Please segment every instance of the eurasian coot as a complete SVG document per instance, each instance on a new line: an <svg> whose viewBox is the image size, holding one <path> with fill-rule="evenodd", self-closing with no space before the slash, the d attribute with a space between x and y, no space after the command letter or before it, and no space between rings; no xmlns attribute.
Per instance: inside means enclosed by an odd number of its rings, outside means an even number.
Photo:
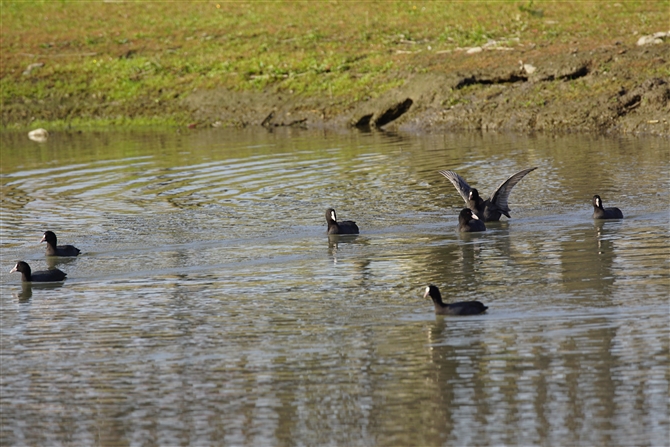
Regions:
<svg viewBox="0 0 670 447"><path fill-rule="evenodd" d="M486 231L486 227L483 221L482 221L468 208L464 208L459 215L459 219L458 228L459 232L477 232Z"/></svg>
<svg viewBox="0 0 670 447"><path fill-rule="evenodd" d="M30 267L25 261L19 261L16 265L10 272L20 272L22 275L22 282L58 282L66 279L67 274L58 269L54 269L43 271L32 272Z"/></svg>
<svg viewBox="0 0 670 447"><path fill-rule="evenodd" d="M46 231L43 236L40 242L47 242L46 256L76 256L80 253L79 249L71 245L65 245L57 246L57 236L51 231Z"/></svg>
<svg viewBox="0 0 670 447"><path fill-rule="evenodd" d="M500 184L489 198L484 200L480 197L477 189L471 188L463 178L455 172L443 170L438 172L451 181L463 198L470 209L475 212L480 219L486 222L493 221L499 221L502 214L510 219L508 201L509 196L514 186L526 175L538 167L533 167L518 172Z"/></svg>
<svg viewBox="0 0 670 447"><path fill-rule="evenodd" d="M623 213L619 208L615 207L607 208L603 208L602 201L599 195L593 195L593 205L594 209L593 218L596 219L619 219L623 218Z"/></svg>
<svg viewBox="0 0 670 447"><path fill-rule="evenodd" d="M325 215L328 226L327 234L359 234L359 229L354 221L347 221L337 222L335 210L331 208L327 210Z"/></svg>
<svg viewBox="0 0 670 447"><path fill-rule="evenodd" d="M437 286L430 285L425 288L424 298L429 296L433 301L435 309L435 313L441 315L476 315L484 312L489 308L478 301L465 301L448 304L443 303L440 291Z"/></svg>

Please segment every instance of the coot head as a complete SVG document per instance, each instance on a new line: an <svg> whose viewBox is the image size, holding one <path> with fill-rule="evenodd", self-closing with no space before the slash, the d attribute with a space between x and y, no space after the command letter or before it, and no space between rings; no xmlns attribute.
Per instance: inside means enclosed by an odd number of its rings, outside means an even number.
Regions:
<svg viewBox="0 0 670 447"><path fill-rule="evenodd" d="M27 282L33 281L32 280L32 272L30 267L26 262L22 261L18 261L14 268L9 272L11 273L16 272L20 272L22 275L22 281Z"/></svg>
<svg viewBox="0 0 670 447"><path fill-rule="evenodd" d="M330 208L326 210L326 215L325 213L326 219L326 220L329 224L333 222L337 222L336 213L334 209L332 208Z"/></svg>
<svg viewBox="0 0 670 447"><path fill-rule="evenodd" d="M57 237L54 232L50 231L45 231L40 243L44 242L55 247L57 246Z"/></svg>
<svg viewBox="0 0 670 447"><path fill-rule="evenodd" d="M18 272L30 275L31 271L30 267L26 262L22 261L18 261L14 268L9 273Z"/></svg>
<svg viewBox="0 0 670 447"><path fill-rule="evenodd" d="M443 304L441 294L438 287L434 285L430 284L425 288L424 298L430 297L434 302L439 304Z"/></svg>
<svg viewBox="0 0 670 447"><path fill-rule="evenodd" d="M593 206L599 208L603 209L602 201L599 195L594 195L593 198Z"/></svg>
<svg viewBox="0 0 670 447"><path fill-rule="evenodd" d="M479 220L479 219L476 214L473 213L471 209L467 208L464 208L459 214L459 220L460 222L464 222L466 223L473 219Z"/></svg>
<svg viewBox="0 0 670 447"><path fill-rule="evenodd" d="M468 208L464 208L459 214L459 218L458 229L461 232L477 232L486 231L486 227L484 223L472 210Z"/></svg>
<svg viewBox="0 0 670 447"><path fill-rule="evenodd" d="M477 189L473 188L470 191L469 196L469 200L477 201L480 197Z"/></svg>

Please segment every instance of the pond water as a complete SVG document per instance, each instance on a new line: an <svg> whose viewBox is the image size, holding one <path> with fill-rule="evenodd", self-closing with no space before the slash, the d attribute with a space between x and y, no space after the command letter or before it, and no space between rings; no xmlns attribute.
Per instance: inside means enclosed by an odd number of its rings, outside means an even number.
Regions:
<svg viewBox="0 0 670 447"><path fill-rule="evenodd" d="M195 132L56 133L43 145L29 141L23 133L2 133L1 412L1 445L419 445L423 446L510 445L667 445L669 437L670 154L667 140L578 136L532 137L493 134L416 135L215 129ZM460 236L455 230L463 200L438 170L453 169L486 195L513 172L537 165L515 188L510 197L511 219L489 224L486 233ZM478 299L490 307L486 314L470 317L438 317L423 292L427 283L438 285L447 300ZM56 266L69 274L64 284L22 286L19 274L8 272L19 258L38 270ZM46 259L39 241L46 228L56 232L61 244L74 244L84 252L76 259ZM327 238L324 212L334 206L341 220L354 219L362 231L358 237ZM592 195L623 210L624 220L593 222Z"/></svg>

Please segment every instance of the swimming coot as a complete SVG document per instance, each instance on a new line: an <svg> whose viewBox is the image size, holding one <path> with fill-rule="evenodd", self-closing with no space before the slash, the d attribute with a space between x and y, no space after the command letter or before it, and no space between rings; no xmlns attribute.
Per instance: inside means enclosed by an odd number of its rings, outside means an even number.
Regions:
<svg viewBox="0 0 670 447"><path fill-rule="evenodd" d="M480 219L486 222L493 221L499 221L502 214L510 219L508 201L509 196L514 186L526 175L538 167L533 167L518 172L500 184L489 198L484 200L480 197L477 189L471 188L461 176L452 171L443 170L438 172L451 181L463 198L470 209L475 212Z"/></svg>
<svg viewBox="0 0 670 447"><path fill-rule="evenodd" d="M331 208L326 211L326 220L328 224L327 234L359 234L359 229L354 221L347 221L337 222L335 210Z"/></svg>
<svg viewBox="0 0 670 447"><path fill-rule="evenodd" d="M71 245L65 245L57 246L57 237L54 232L50 231L46 231L43 236L40 242L47 242L46 256L76 256L80 253L79 249Z"/></svg>
<svg viewBox="0 0 670 447"><path fill-rule="evenodd" d="M58 269L54 269L43 271L32 272L30 267L25 261L19 261L16 265L10 272L20 272L22 275L22 282L58 282L66 279L67 274Z"/></svg>
<svg viewBox="0 0 670 447"><path fill-rule="evenodd" d="M593 195L593 205L594 209L593 218L596 219L619 219L623 218L623 213L619 208L615 207L607 208L603 208L602 201L599 195Z"/></svg>
<svg viewBox="0 0 670 447"><path fill-rule="evenodd" d="M482 221L468 208L464 208L459 215L459 219L458 230L461 232L477 232L486 231L486 227L483 221Z"/></svg>
<svg viewBox="0 0 670 447"><path fill-rule="evenodd" d="M433 285L427 286L424 294L424 298L429 296L433 301L435 309L435 313L441 315L476 315L484 312L489 308L478 301L466 301L447 304L443 303L439 288Z"/></svg>

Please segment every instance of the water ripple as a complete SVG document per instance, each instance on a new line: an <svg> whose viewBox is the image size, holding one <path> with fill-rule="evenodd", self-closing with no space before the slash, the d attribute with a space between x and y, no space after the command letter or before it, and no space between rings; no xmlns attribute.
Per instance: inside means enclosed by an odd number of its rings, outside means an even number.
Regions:
<svg viewBox="0 0 670 447"><path fill-rule="evenodd" d="M497 135L436 135L409 137L381 133L328 135L212 131L184 135L73 135L40 146L5 134L2 172L1 350L3 411L1 445L91 444L382 445L562 444L579 445L663 445L668 436L668 363L667 286L669 279L667 207L669 201L667 148L654 140L613 140L583 137L550 139ZM437 169L454 169L482 191L492 191L508 174L529 166L540 166L516 187L510 199L512 220L489 224L485 234L459 236L454 228L463 200ZM491 307L485 315L466 318L437 318L422 291L428 282L438 285L447 301L477 299ZM55 266L69 273L65 284L22 286L9 269L15 259L27 259L36 270ZM47 227L84 251L77 259L45 259L39 239ZM332 205L341 218L356 220L363 231L358 237L327 238L323 211ZM593 222L590 198L596 191L627 215L621 222Z"/></svg>

